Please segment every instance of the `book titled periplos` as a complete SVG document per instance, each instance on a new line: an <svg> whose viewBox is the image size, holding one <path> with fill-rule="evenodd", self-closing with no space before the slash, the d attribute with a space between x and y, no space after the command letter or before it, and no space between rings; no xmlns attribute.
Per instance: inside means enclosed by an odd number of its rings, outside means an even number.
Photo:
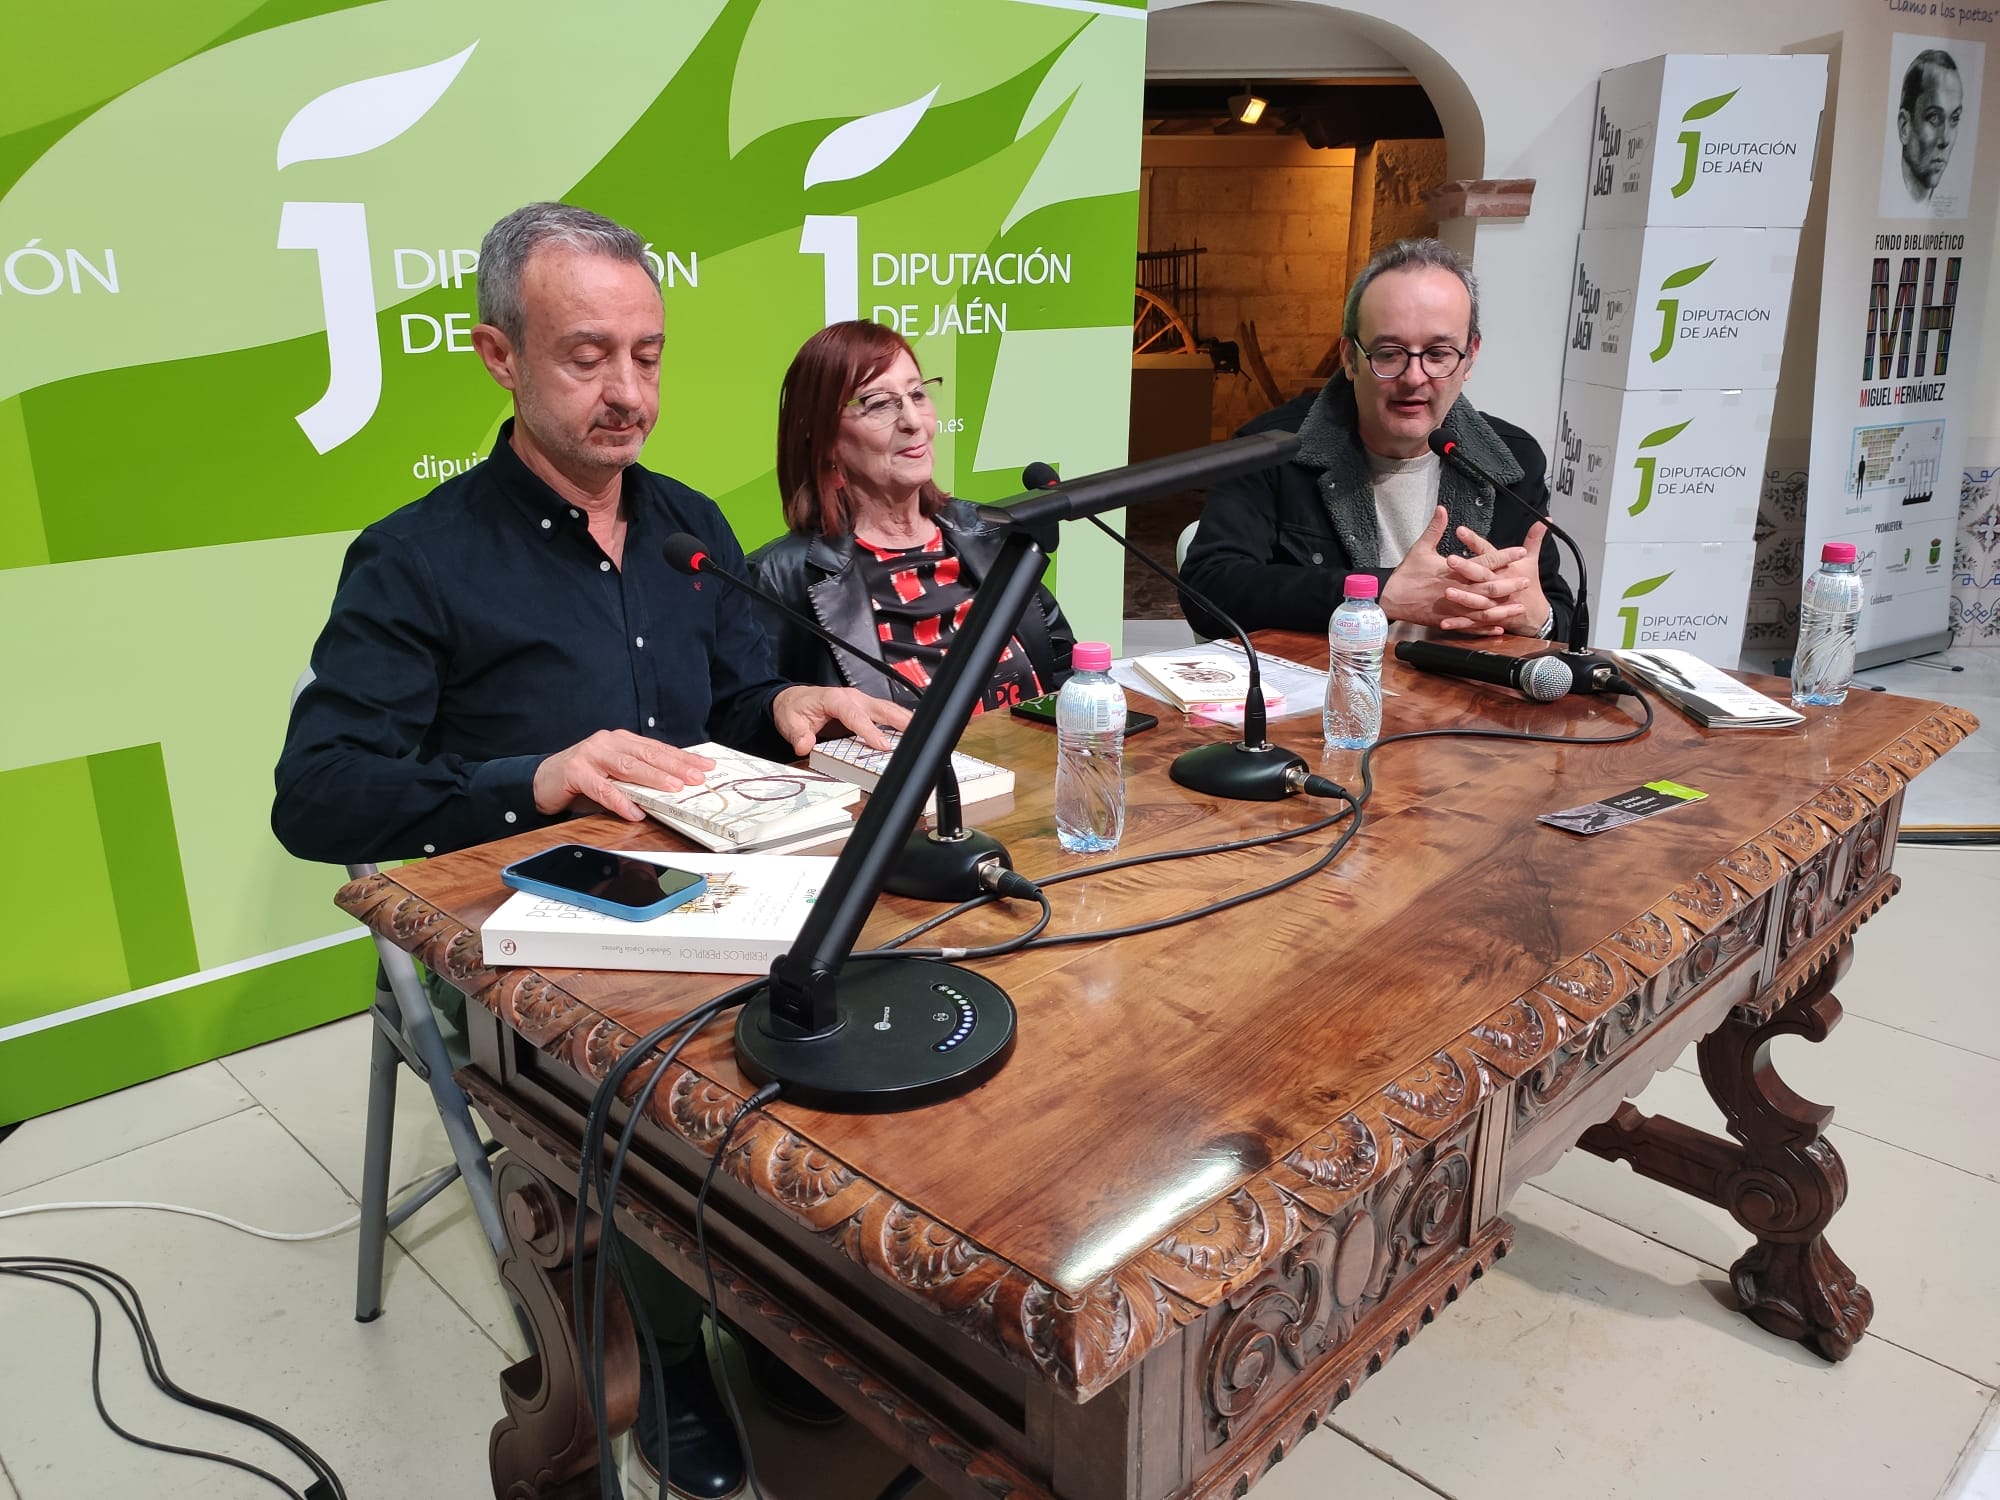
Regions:
<svg viewBox="0 0 2000 1500"><path fill-rule="evenodd" d="M631 857L704 875L707 892L686 905L641 923L607 916L539 895L518 891L481 926L482 950L488 967L589 968L735 974L761 974L793 944L837 861L829 856L748 854L671 854L631 851Z"/></svg>
<svg viewBox="0 0 2000 1500"><path fill-rule="evenodd" d="M711 850L770 851L772 847L824 841L852 824L846 809L860 797L858 786L813 770L787 766L711 742L687 747L688 751L716 762L702 784L668 792L620 781L613 783L649 815Z"/></svg>

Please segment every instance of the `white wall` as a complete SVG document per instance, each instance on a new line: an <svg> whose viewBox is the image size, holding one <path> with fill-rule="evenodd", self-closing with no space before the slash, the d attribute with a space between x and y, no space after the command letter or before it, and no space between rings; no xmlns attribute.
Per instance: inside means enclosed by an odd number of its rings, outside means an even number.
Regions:
<svg viewBox="0 0 2000 1500"><path fill-rule="evenodd" d="M1568 282L1584 202L1585 158L1599 72L1664 52L1775 52L1795 49L1880 13L1884 0L1684 0L1648 6L1593 0L1543 0L1536 4L1496 5L1490 0L1434 0L1414 10L1403 0L1348 0L1340 6L1305 0L1286 6L1239 0L1154 0L1150 28L1181 25L1171 12L1190 8L1211 28L1229 17L1231 72L1246 69L1262 44L1259 26L1281 12L1264 77L1283 72L1286 52L1329 62L1309 41L1316 12L1333 35L1403 60L1427 90L1446 124L1453 178L1533 178L1536 183L1532 212L1526 220L1457 224L1446 237L1473 251L1483 291L1484 350L1471 388L1473 399L1549 441L1556 421ZM2000 447L2000 296L1988 297L1977 353L1981 419L1974 417L1973 455Z"/></svg>

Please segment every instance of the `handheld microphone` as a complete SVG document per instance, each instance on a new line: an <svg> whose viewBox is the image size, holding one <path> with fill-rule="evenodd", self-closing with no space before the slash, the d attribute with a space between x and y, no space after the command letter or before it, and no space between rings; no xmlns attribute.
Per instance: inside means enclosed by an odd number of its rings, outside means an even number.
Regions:
<svg viewBox="0 0 2000 1500"><path fill-rule="evenodd" d="M941 903L958 903L984 893L993 874L990 865L1012 870L1012 860L1005 846L988 834L963 827L960 791L955 771L946 757L936 786L936 826L929 830L914 826L883 887L893 893ZM674 533L662 546L668 564L683 574L713 576L753 596L836 651L844 651L875 666L896 681L904 680L878 655L845 642L765 588L716 564L702 541L688 533Z"/></svg>
<svg viewBox="0 0 2000 1500"><path fill-rule="evenodd" d="M1301 756L1266 742L1267 715L1258 658L1246 632L1213 602L1188 585L1092 513L1085 518L1153 572L1177 586L1181 593L1228 625L1241 644L1248 666L1248 684L1241 741L1200 746L1175 758L1168 771L1173 780L1197 792L1237 800L1280 800L1304 789L1309 767ZM1053 467L1038 460L1024 468L1021 478L1025 489L1054 490L1061 482Z"/></svg>
<svg viewBox="0 0 2000 1500"><path fill-rule="evenodd" d="M1538 702L1552 702L1570 693L1572 686L1572 671L1558 655L1548 654L1520 657L1489 651L1448 646L1426 641L1401 641L1394 648L1395 657L1422 671L1511 688Z"/></svg>

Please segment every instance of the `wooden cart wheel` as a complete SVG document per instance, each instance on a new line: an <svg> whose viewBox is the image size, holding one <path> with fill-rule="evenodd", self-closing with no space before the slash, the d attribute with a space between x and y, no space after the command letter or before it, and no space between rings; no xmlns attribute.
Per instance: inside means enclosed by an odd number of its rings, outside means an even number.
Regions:
<svg viewBox="0 0 2000 1500"><path fill-rule="evenodd" d="M1144 288L1135 288L1135 309L1133 327L1133 353L1191 353L1196 351L1195 340L1187 325L1173 307Z"/></svg>

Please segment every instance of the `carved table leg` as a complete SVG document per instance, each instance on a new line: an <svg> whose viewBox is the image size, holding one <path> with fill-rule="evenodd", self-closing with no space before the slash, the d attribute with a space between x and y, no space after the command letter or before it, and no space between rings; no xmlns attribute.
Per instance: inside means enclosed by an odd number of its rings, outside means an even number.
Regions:
<svg viewBox="0 0 2000 1500"><path fill-rule="evenodd" d="M1831 988L1851 963L1852 944L1845 944L1808 987L1767 1020L1745 1019L1736 1013L1697 1045L1701 1074L1737 1140L1725 1141L1670 1120L1649 1117L1627 1103L1610 1122L1587 1131L1580 1144L1596 1154L1630 1162L1635 1170L1726 1208L1758 1241L1731 1268L1732 1285L1744 1311L1761 1327L1806 1344L1831 1362L1847 1357L1872 1319L1873 1299L1824 1239L1824 1230L1846 1197L1847 1179L1841 1158L1822 1133L1834 1110L1801 1098L1778 1077L1768 1057L1773 1039L1786 1033L1822 1041L1843 1014Z"/></svg>
<svg viewBox="0 0 2000 1500"><path fill-rule="evenodd" d="M499 1272L532 1323L535 1348L526 1359L501 1372L501 1391L507 1414L492 1430L488 1457L498 1500L584 1500L599 1493L597 1438L588 1407L572 1316L572 1265L581 1257L587 1288L595 1271L599 1220L591 1220L584 1245L575 1243L573 1202L517 1158L504 1154L496 1167L495 1186L509 1241ZM607 1416L614 1435L629 1427L637 1414L638 1358L630 1314L615 1277L607 1288L605 1330Z"/></svg>

